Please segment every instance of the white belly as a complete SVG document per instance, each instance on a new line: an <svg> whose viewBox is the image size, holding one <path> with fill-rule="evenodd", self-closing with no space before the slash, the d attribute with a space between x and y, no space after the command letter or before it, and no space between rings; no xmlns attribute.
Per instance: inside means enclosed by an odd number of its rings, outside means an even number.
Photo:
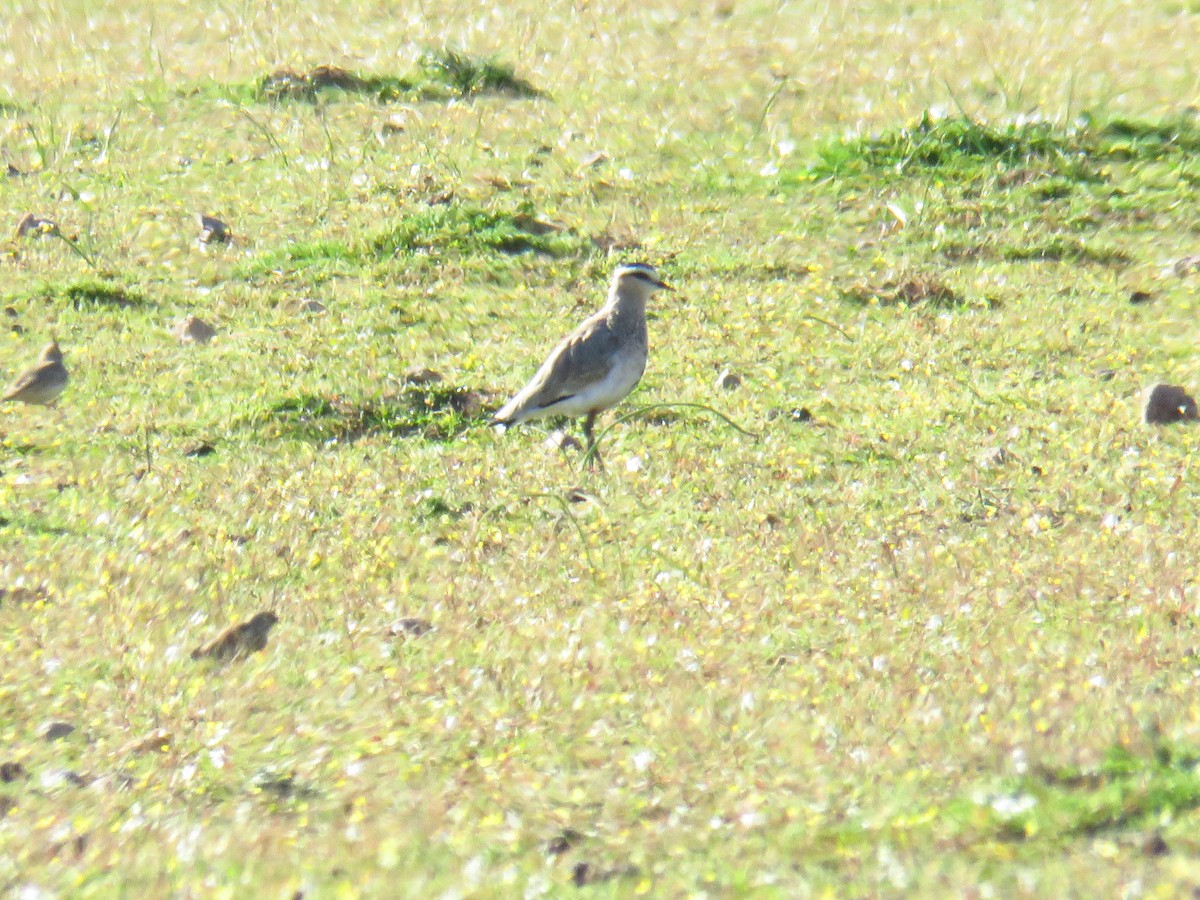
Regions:
<svg viewBox="0 0 1200 900"><path fill-rule="evenodd" d="M547 414L577 417L609 409L621 402L633 389L639 381L644 371L646 360L645 356L640 354L629 354L618 361L604 378L567 399L546 410Z"/></svg>

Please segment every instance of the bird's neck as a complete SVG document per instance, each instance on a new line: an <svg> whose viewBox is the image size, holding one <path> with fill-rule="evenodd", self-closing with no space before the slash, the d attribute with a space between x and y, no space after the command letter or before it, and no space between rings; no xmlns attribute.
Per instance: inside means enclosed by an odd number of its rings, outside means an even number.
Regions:
<svg viewBox="0 0 1200 900"><path fill-rule="evenodd" d="M638 294L628 294L614 293L609 299L607 306L607 320L614 331L645 331L645 318L646 296Z"/></svg>

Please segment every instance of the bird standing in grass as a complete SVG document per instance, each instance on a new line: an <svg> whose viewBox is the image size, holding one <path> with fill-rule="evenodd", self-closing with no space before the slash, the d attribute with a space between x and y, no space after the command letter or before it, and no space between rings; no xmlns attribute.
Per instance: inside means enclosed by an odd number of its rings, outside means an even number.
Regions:
<svg viewBox="0 0 1200 900"><path fill-rule="evenodd" d="M585 417L584 430L590 460L601 461L595 446L594 425L599 414L621 402L639 382L647 363L648 343L645 311L647 299L658 290L670 290L651 266L643 264L621 265L614 273L605 306L559 343L530 382L495 415L492 423L508 426L530 419L548 416Z"/></svg>
<svg viewBox="0 0 1200 900"><path fill-rule="evenodd" d="M53 402L64 390L68 381L68 372L63 362L63 355L56 341L52 341L42 351L36 364L24 372L9 386L0 399L4 401L18 401L28 404L47 405Z"/></svg>

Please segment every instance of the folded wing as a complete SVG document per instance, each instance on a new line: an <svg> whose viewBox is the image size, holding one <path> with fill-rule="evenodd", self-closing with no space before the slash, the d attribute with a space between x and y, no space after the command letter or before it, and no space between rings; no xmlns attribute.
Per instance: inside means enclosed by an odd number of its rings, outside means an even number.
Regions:
<svg viewBox="0 0 1200 900"><path fill-rule="evenodd" d="M555 407L568 401L581 392L603 381L610 373L615 363L619 342L604 318L597 316L587 321L558 345L528 385L496 414L495 421L506 424L515 423L531 417L554 413Z"/></svg>

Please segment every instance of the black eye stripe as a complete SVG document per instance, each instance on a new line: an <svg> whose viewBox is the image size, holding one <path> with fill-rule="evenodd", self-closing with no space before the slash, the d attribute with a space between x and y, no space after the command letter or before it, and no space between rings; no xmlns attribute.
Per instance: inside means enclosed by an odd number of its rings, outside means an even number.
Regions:
<svg viewBox="0 0 1200 900"><path fill-rule="evenodd" d="M625 267L624 274L629 277L634 277L654 285L660 284L656 274L653 269L648 268L634 267Z"/></svg>

